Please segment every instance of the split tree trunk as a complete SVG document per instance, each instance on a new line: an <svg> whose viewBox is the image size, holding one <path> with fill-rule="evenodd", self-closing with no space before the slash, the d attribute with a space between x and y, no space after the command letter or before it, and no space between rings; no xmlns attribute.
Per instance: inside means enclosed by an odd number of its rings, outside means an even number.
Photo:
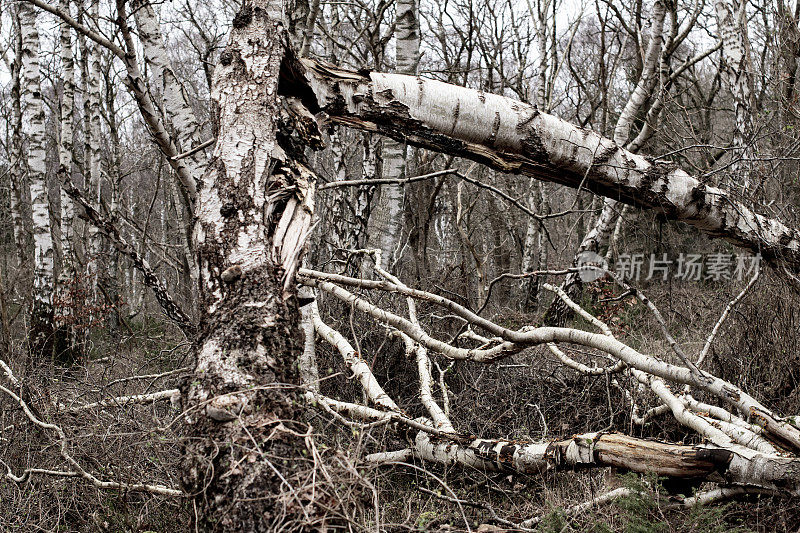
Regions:
<svg viewBox="0 0 800 533"><path fill-rule="evenodd" d="M415 440L412 454L424 460L447 464L458 464L482 470L531 474L538 474L552 470L568 470L607 467L614 467L641 473L650 473L673 478L694 479L774 490L795 495L800 494L800 472L796 458L756 452L742 446L735 445L725 448L710 444L688 445L667 444L614 433L593 433L577 435L567 440L533 443L495 439L476 439L457 444L448 439L436 439L421 431Z"/></svg>
<svg viewBox="0 0 800 533"><path fill-rule="evenodd" d="M305 94L307 104L312 111L322 110L335 122L401 139L420 147L472 159L502 171L523 174L577 188L581 185L597 193L638 207L655 211L670 219L687 222L708 235L722 237L736 245L758 253L778 267L786 266L792 273L800 272L800 233L777 220L757 214L725 190L706 185L674 164L635 154L590 130L578 127L522 102L436 81L408 76L372 72L367 75L303 59L311 95L300 79L286 84L285 92L296 95Z"/></svg>
<svg viewBox="0 0 800 533"><path fill-rule="evenodd" d="M262 0L247 3L234 19L229 42L214 73L213 97L220 103L220 131L214 154L198 195L196 238L201 274L201 332L197 340L195 376L184 385L188 408L183 482L197 509L202 528L214 531L309 531L323 529L321 510L302 493L304 480L298 474L311 468L304 454L309 429L303 420L303 403L298 384L296 361L302 350L294 275L311 222L315 178L287 147L278 144L279 125L292 121L278 94L279 70L285 54L286 31L281 23L281 5Z"/></svg>

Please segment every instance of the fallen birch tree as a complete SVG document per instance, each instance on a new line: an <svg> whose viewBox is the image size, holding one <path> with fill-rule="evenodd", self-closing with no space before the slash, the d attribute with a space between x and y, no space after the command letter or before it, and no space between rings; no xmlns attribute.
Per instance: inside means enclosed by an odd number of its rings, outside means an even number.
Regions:
<svg viewBox="0 0 800 533"><path fill-rule="evenodd" d="M778 268L786 268L792 276L800 270L800 233L778 220L760 215L722 189L707 185L667 160L635 154L589 129L581 128L520 101L419 77L373 72L355 72L309 59L295 60L289 55L283 70L282 93L300 98L311 111L334 123L383 134L431 150L474 160L504 172L516 173L577 188L584 187L600 195L641 208L654 210L669 219L685 222L710 236L721 237L740 247L759 253Z"/></svg>
<svg viewBox="0 0 800 533"><path fill-rule="evenodd" d="M793 455L800 447L799 433L793 423L768 410L734 385L706 373L669 363L657 357L640 353L616 339L607 326L571 301L561 289L545 284L545 288L554 291L589 322L602 331L599 335L571 328L528 327L512 331L473 314L456 303L437 295L409 288L396 279L379 281L365 280L303 269L298 273L301 283L317 288L351 305L385 326L397 330L399 334L447 358L480 361L489 364L529 347L544 344L559 355L563 363L578 371L589 373L595 372L584 365L570 364L558 345L578 345L605 353L618 363L606 371L626 374L651 390L681 424L698 433L706 442L691 446L660 443L613 433L582 434L562 441L525 442L490 439L457 434L432 436L421 429L410 448L405 451L373 454L366 459L379 463L395 461L398 454L432 462L503 472L540 473L550 470L611 466L643 473L652 472L662 476L682 478L698 478L726 485L744 486L796 494L800 487L796 472L800 460ZM448 309L473 327L487 331L493 338L473 335L472 339L485 345L477 349L461 348L433 338L416 323L383 309L338 286L348 285L366 290L394 292ZM343 410L350 416L367 420L380 419L383 415L367 406L362 410L353 407ZM715 406L693 399L692 390L710 393L728 407ZM669 383L687 386L681 394L672 393ZM424 389L427 378L420 372L419 387ZM382 277L386 277L379 267L375 267ZM331 343L332 335L322 336Z"/></svg>

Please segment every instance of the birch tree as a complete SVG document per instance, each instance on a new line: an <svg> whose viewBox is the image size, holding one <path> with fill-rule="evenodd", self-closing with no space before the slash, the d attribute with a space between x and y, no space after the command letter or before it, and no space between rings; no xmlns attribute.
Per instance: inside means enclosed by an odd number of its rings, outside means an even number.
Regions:
<svg viewBox="0 0 800 533"><path fill-rule="evenodd" d="M650 34L642 59L642 66L638 81L626 101L614 127L613 140L619 146L636 153L652 133L664 103L665 93L669 87L669 81L665 73L669 68L672 53L694 23L692 15L688 17L679 35L676 5L670 3L669 10L666 3L656 0L653 4L649 20ZM608 243L617 226L624 222L618 218L624 208L610 195L603 201L601 210L594 224L584 236L577 250L573 263L576 266L582 253L599 254ZM563 326L572 313L562 300L555 299L548 310L546 319L550 325ZM582 290L582 279L573 272L565 279L562 288L576 301ZM640 131L632 138L634 122L641 115L645 115L645 121ZM656 88L660 81L661 88Z"/></svg>
<svg viewBox="0 0 800 533"><path fill-rule="evenodd" d="M475 158L501 168L530 173L567 183L587 182L596 191L610 186L625 200L688 221L716 235L724 235L742 245L759 245L777 265L795 263L797 239L793 230L755 214L739 204L727 212L732 199L714 200L723 191L702 186L682 170L661 166L587 130L581 130L521 102L408 76L347 71L309 61L297 62L274 45L275 12L260 3L238 15L229 47L222 55L215 92L221 101L221 136L214 156L226 164L212 164L207 189L201 192L197 238L201 253L207 328L198 348L197 376L204 376L189 392L190 405L198 406L190 417L193 435L206 444L191 449L186 485L193 491L206 486L205 515L217 517L230 527L247 517L274 517L273 510L243 511L244 506L268 506L248 497L256 479L274 479L274 472L258 460L226 473L225 480L203 479L204 463L198 459L220 451L213 439L236 442L241 427L250 427L276 405L262 392L246 392L259 371L271 370L258 383L274 383L274 374L286 377L287 362L300 354L300 347L274 346L273 342L289 342L290 336L265 338L263 333L297 318L280 302L291 301L291 278L309 215L299 208L312 202L311 174L273 141L275 126L248 105L257 101L259 110L277 98L277 72L281 61L289 61L288 72L303 73L283 87L287 97L306 95L305 103L340 123L404 137L415 144ZM656 378L651 387L673 401L658 380L678 381L722 397L746 410L764 408L726 384L634 352L616 343L603 325L604 336L560 328L535 328L529 331L511 331L482 320L457 305L432 295L424 296L461 313L508 340L477 349L456 348L431 337L413 322L358 299L318 275L304 271L304 282L321 289L396 328L422 346L454 358L489 362L514 353L525 343L573 342L609 351L625 363ZM270 196L257 194L264 189L284 199L284 209L269 209L274 235L271 242L250 209L262 212ZM765 428L797 443L800 432L785 420L764 410ZM274 169L268 179L279 179L294 186L291 192L252 181L263 178L267 158L253 146L270 148ZM236 210L227 215L231 195L241 187L250 187L253 204L234 204ZM686 424L709 431L721 445L735 437L713 431L701 419L688 417ZM791 468L780 469L779 478L793 484ZM336 281L362 285L370 282L338 276ZM265 255L283 270L270 271L264 262ZM374 287L412 292L396 283ZM216 465L234 464L225 450ZM258 83L244 83L241 74L257 76ZM284 410L281 420L296 420L298 415ZM577 451L565 453L569 457L592 457ZM754 460L749 451L741 451L746 462ZM400 122L407 127L401 133L393 127ZM724 464L739 464L726 454ZM247 372L236 362L247 360ZM204 244L221 243L216 251ZM352 414L360 409L340 406ZM493 440L489 448L504 448ZM676 417L684 409L675 404ZM602 164L592 154L602 154ZM262 447L278 445L268 440ZM288 431L281 427L273 435ZM242 139L254 139L243 146Z"/></svg>
<svg viewBox="0 0 800 533"><path fill-rule="evenodd" d="M15 15L12 26L12 37L14 58L10 65L11 80L11 88L10 92L12 113L11 120L12 133L10 147L10 155L15 164L10 165L10 181L12 185L11 207L19 264L27 264L33 256L33 249L31 203L31 191L29 174L25 171L27 159L23 153L22 132L22 90L21 81L22 59L22 35L19 18ZM13 12L17 14L19 7L15 3Z"/></svg>
<svg viewBox="0 0 800 533"><path fill-rule="evenodd" d="M189 439L186 449L184 484L195 497L202 523L210 530L251 531L305 529L300 521L305 514L311 528L318 510L301 506L296 512L285 513L280 502L293 500L294 473L306 468L303 453L308 432L292 383L297 383L295 362L301 351L294 278L313 212L314 177L299 155L277 141L279 118L298 120L282 108L278 90L279 73L284 56L285 27L281 22L282 4L260 0L245 5L235 18L229 42L214 73L214 98L220 103L220 131L214 154L199 194L196 236L200 259L203 333L197 341L195 381L187 390Z"/></svg>
<svg viewBox="0 0 800 533"><path fill-rule="evenodd" d="M753 71L747 25L747 2L719 0L715 2L715 9L718 29L722 43L722 57L721 68L733 98L734 108L734 127L732 147L735 151L730 170L733 177L730 188L744 191L750 190L750 178L748 172L740 171L740 167L753 158L754 153L753 142L753 115L754 111L753 92Z"/></svg>
<svg viewBox="0 0 800 533"><path fill-rule="evenodd" d="M146 60L152 71L152 75L162 99L163 108L170 123L176 132L178 153L189 153L182 160L193 177L201 176L205 170L206 158L203 150L195 150L207 140L202 137L202 132L185 89L176 76L167 54L160 24L153 6L148 0L132 2L132 10L139 30L138 35L143 47Z"/></svg>
<svg viewBox="0 0 800 533"><path fill-rule="evenodd" d="M391 268L399 258L396 255L403 231L403 204L404 198L403 187L398 184L384 184L380 191L380 205L370 213L374 221L370 233L370 242L375 242L374 246L382 251L382 256L387 262L387 267ZM396 4L395 38L396 42L396 69L399 74L416 75L418 70L420 57L420 25L418 0L398 0ZM401 179L406 176L407 164L407 149L405 145L390 139L384 141L382 150L383 162L383 175L387 178Z"/></svg>
<svg viewBox="0 0 800 533"><path fill-rule="evenodd" d="M27 158L31 192L35 256L34 254L33 298L31 320L31 350L35 357L51 357L53 352L53 335L54 331L53 316L54 256L50 223L45 154L45 118L40 81L39 56L39 36L37 24L37 10L27 3L21 3L19 7L20 29L22 37L21 60L24 92L23 125L27 125L28 154Z"/></svg>
<svg viewBox="0 0 800 533"><path fill-rule="evenodd" d="M81 39L79 43L81 55L80 65L82 77L83 101L84 154L83 162L84 184L87 196L95 206L99 206L102 195L101 168L102 162L101 139L102 134L101 115L101 75L99 46L91 40ZM88 236L86 250L86 274L91 303L94 308L99 300L98 283L103 264L101 235L95 226L89 225L87 229ZM91 2L85 14L93 25L99 25L99 2Z"/></svg>
<svg viewBox="0 0 800 533"><path fill-rule="evenodd" d="M319 145L318 121L383 134L396 141L480 162L496 170L591 191L693 226L700 231L760 254L793 282L800 271L800 232L738 201L730 191L712 186L667 158L636 155L657 115L652 105L633 142L631 127L648 99L661 106L653 88L664 78L666 40L654 35L649 42L660 64L647 67L631 98L638 110L625 109L613 141L524 102L421 77L343 68L298 56L291 47L284 15L296 6L258 0L246 3L234 20L231 36L214 74L213 94L220 107L220 130L214 154L198 185L195 235L201 296L198 329L171 297L163 281L115 226L67 182L65 188L85 214L141 270L165 311L193 341L194 372L180 390L186 405L180 419L186 423L182 479L184 491L135 483L129 486L164 495L188 495L200 526L211 531L314 530L340 526L337 513L345 504L325 491L314 443L315 437L301 402L306 400L346 425L379 424L415 431L406 448L369 455L365 460L380 465L411 459L510 473L533 474L550 470L611 466L732 484L736 490L799 494L800 430L793 419L774 411L734 384L699 368L730 309L726 309L698 357L691 360L668 334L666 343L675 353L662 354L629 345L560 288L541 285L586 321L587 329L502 325L447 297L408 286L386 269L381 250L352 252L372 257L376 280L299 268L314 209L315 177L304 158L306 147ZM449 413L447 389L442 376L437 398L431 358L492 364L536 346L547 348L562 365L582 373L634 380L683 426L707 441L696 445L673 445L611 433L584 433L570 439L513 440L465 433ZM296 292L298 282L346 305L401 340L416 372L413 384L423 418L411 418L389 394L360 353L346 337L324 321L316 302L306 308L306 350L301 350ZM363 390L365 401L358 403L321 394L313 359L313 330L332 346ZM447 319L470 328L447 340L421 320L415 302L445 311ZM118 3L127 53L122 55L135 99L144 95L135 66L133 33L125 29L124 3ZM157 114L144 118L166 156L179 146L152 125L165 124ZM376 302L354 290L380 294L402 295L407 312ZM581 363L567 353L575 346L609 362L607 366ZM158 393L120 397L126 402L176 398L175 388ZM676 28L659 1L653 16L663 24L653 34ZM661 316L642 292L623 285L650 313ZM99 44L105 39L74 20L70 24ZM2 389L36 423L24 400L9 389ZM82 476L98 488L125 488ZM17 387L13 373L1 365L5 381ZM114 401L88 403L84 408L108 408ZM310 382L301 382L295 364L303 353L301 372ZM54 12L67 22L72 19L62 8ZM541 275L575 274L573 268ZM308 492L307 479L321 480ZM139 109L152 110L143 99Z"/></svg>
<svg viewBox="0 0 800 533"><path fill-rule="evenodd" d="M528 1L528 10L534 23L538 56L538 64L536 70L536 80L535 105L544 112L551 112L552 90L558 71L558 62L557 51L551 41L555 41L558 2L554 0L539 0L534 3ZM546 268L547 260L547 247L541 221L530 217L527 223L521 266L523 272L531 272L537 268ZM530 209L546 213L549 209L546 187L543 182L538 182L531 190L528 199ZM524 282L526 290L524 308L529 309L535 308L539 297L541 279L533 278ZM552 7L552 17L549 15Z"/></svg>
<svg viewBox="0 0 800 533"><path fill-rule="evenodd" d="M57 319L59 323L55 339L55 355L58 360L68 362L73 358L71 352L76 339L72 323L72 307L69 294L71 286L75 281L75 259L73 255L74 227L74 207L71 199L62 188L59 188L61 205L60 252L61 262L58 280L56 284ZM61 126L59 148L59 175L72 175L73 148L74 99L75 87L74 64L71 34L71 27L63 23L60 34L60 52L63 90L61 105ZM70 0L61 0L60 7L66 12L70 11Z"/></svg>

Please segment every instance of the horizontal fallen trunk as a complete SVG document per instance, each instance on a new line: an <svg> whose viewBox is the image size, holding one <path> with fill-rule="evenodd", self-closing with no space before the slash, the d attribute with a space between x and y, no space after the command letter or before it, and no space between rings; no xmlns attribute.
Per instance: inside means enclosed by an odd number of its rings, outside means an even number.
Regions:
<svg viewBox="0 0 800 533"><path fill-rule="evenodd" d="M585 187L597 193L641 208L652 209L668 218L689 223L708 235L722 237L738 246L760 254L776 266L784 266L794 273L800 272L800 232L774 219L757 214L726 191L703 183L671 163L631 153L612 141L590 130L576 126L520 101L419 77L348 70L304 58L300 61L285 60L281 90L286 94L300 97L312 112L323 112L335 123L382 134L421 147L474 160L504 172L522 174L576 188Z"/></svg>
<svg viewBox="0 0 800 533"><path fill-rule="evenodd" d="M456 464L491 471L537 474L552 470L570 470L586 468L614 467L641 473L651 473L672 478L701 479L713 482L753 487L800 495L800 459L773 454L759 453L741 446L720 447L709 444L687 445L668 444L614 433L585 433L565 440L537 443L496 439L476 439L465 445L419 432L411 449L413 455L423 460L444 464Z"/></svg>

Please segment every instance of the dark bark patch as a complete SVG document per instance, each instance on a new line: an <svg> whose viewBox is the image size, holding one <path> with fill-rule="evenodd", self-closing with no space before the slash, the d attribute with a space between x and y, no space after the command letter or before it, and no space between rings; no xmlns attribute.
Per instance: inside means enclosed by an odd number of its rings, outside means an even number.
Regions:
<svg viewBox="0 0 800 533"><path fill-rule="evenodd" d="M595 155L592 161L592 168L598 168L606 165L617 152L621 151L621 149L618 145L614 144L605 148Z"/></svg>
<svg viewBox="0 0 800 533"><path fill-rule="evenodd" d="M498 133L501 125L501 120L500 113L496 111L495 115L490 135L486 142L486 144L490 146L494 146L496 142Z"/></svg>
<svg viewBox="0 0 800 533"><path fill-rule="evenodd" d="M456 102L456 106L454 111L453 114L453 123L451 129L451 134L455 131L458 121L460 114L460 100Z"/></svg>
<svg viewBox="0 0 800 533"><path fill-rule="evenodd" d="M691 189L691 202L696 205L698 209L704 208L706 204L706 185L701 183L697 186Z"/></svg>
<svg viewBox="0 0 800 533"><path fill-rule="evenodd" d="M545 146L537 132L532 131L526 136L522 138L522 145L525 151L526 158L535 163L546 165L550 164L549 156Z"/></svg>
<svg viewBox="0 0 800 533"><path fill-rule="evenodd" d="M702 448L697 450L696 456L698 461L710 463L714 471L724 475L727 470L733 455L732 451L721 449L708 449Z"/></svg>
<svg viewBox="0 0 800 533"><path fill-rule="evenodd" d="M249 25L252 20L253 16L253 7L249 5L245 4L239 12L235 15L233 19L232 24L234 28L239 29L243 28Z"/></svg>
<svg viewBox="0 0 800 533"><path fill-rule="evenodd" d="M220 213L223 217L228 218L235 216L238 211L238 208L235 202L227 201L220 207Z"/></svg>
<svg viewBox="0 0 800 533"><path fill-rule="evenodd" d="M292 47L287 44L284 49L284 54L281 62L279 71L278 94L286 96L292 96L300 99L302 103L311 113L315 114L320 111L320 105L314 92L309 85L306 77L307 75L305 67L297 57Z"/></svg>

